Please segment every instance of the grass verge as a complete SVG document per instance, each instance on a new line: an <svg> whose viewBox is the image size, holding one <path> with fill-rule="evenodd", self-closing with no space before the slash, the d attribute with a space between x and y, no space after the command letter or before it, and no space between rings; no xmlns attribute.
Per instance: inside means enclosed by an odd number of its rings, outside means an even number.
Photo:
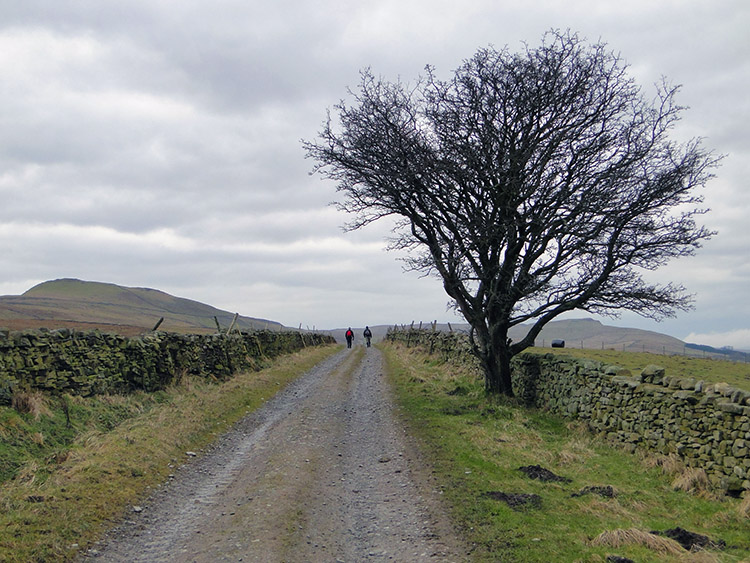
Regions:
<svg viewBox="0 0 750 563"><path fill-rule="evenodd" d="M88 546L154 487L165 480L174 468L187 460L186 451L199 451L241 418L256 409L286 385L339 348L329 347L310 348L276 359L271 366L258 372L242 373L222 383L187 377L179 384L163 392L117 397L47 399L38 396L25 398L22 404L37 405L22 414L11 408L0 408L0 451L7 478L0 486L0 562L71 561L80 550Z"/></svg>
<svg viewBox="0 0 750 563"><path fill-rule="evenodd" d="M387 362L388 372L405 419L423 445L427 459L431 459L455 523L474 548L475 561L540 562L607 561L610 555L637 561L750 561L750 527L748 501L720 496L700 486L701 480L685 478L685 469L676 459L629 453L608 446L581 425L538 410L528 410L507 399L485 395L481 379L464 368L398 345L382 345ZM677 528L706 536L716 544L693 553L654 531L663 533ZM538 466L565 480L546 482L528 477L520 468Z"/></svg>
<svg viewBox="0 0 750 563"><path fill-rule="evenodd" d="M582 349L569 348L530 348L529 352L540 353L550 353L587 359L620 366L630 370L635 374L650 364L664 367L668 376L690 377L710 383L717 383L724 382L735 387L750 391L750 364L716 359L674 355L662 355L645 352L625 352L610 350Z"/></svg>

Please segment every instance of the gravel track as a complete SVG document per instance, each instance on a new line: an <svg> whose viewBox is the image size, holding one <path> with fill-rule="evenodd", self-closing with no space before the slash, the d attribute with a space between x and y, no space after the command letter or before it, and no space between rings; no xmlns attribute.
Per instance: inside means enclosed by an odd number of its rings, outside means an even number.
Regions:
<svg viewBox="0 0 750 563"><path fill-rule="evenodd" d="M178 470L173 478L144 504L142 511L121 524L83 558L87 561L136 562L306 561L467 561L466 550L443 516L438 492L431 486L428 472L421 466L413 445L394 415L392 401L383 375L381 354L376 348L346 349L316 366L223 436L205 454Z"/></svg>

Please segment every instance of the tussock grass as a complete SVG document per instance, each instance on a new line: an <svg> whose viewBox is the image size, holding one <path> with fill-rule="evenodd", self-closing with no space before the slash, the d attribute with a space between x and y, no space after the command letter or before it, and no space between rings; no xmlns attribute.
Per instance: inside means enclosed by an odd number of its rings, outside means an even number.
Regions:
<svg viewBox="0 0 750 563"><path fill-rule="evenodd" d="M750 494L746 493L742 501L737 508L737 512L741 518L745 519L750 520Z"/></svg>
<svg viewBox="0 0 750 563"><path fill-rule="evenodd" d="M589 432L583 424L524 407L513 400L485 395L481 377L472 371L398 345L383 344L388 373L405 420L422 444L425 459L431 460L443 496L457 527L475 547L471 559L478 561L540 562L559 561L604 561L612 554L638 561L750 561L750 537L745 500L702 493L702 475L685 467L676 457L624 452ZM678 527L727 543L725 550L694 554L684 551L679 555L655 551L647 542L624 543L617 548L592 542L607 531L622 530L664 531ZM517 511L485 493L496 492L541 496L541 507ZM518 468L538 464L558 475L571 479L571 483L544 482L526 477ZM616 494L610 498L595 492L611 486Z"/></svg>
<svg viewBox="0 0 750 563"><path fill-rule="evenodd" d="M611 499L604 499L595 495L589 495L585 501L580 503L579 508L582 514L593 517L606 513L610 517L616 517L618 521L628 522L637 521L639 512L645 507L634 504L626 500L624 505L617 498Z"/></svg>
<svg viewBox="0 0 750 563"><path fill-rule="evenodd" d="M639 545L644 546L650 550L659 553L671 555L681 555L686 551L681 545L672 539L666 538L634 528L628 529L617 529L603 532L598 536L592 540L591 544L597 546L619 547L635 545Z"/></svg>
<svg viewBox="0 0 750 563"><path fill-rule="evenodd" d="M24 414L28 413L37 421L42 415L51 417L52 413L47 404L46 399L42 392L38 391L18 391L13 394L11 401L11 406L20 413Z"/></svg>
<svg viewBox="0 0 750 563"><path fill-rule="evenodd" d="M67 445L60 445L57 454L52 450L32 459L16 459L20 464L0 487L0 562L68 561L98 537L104 530L122 517L130 506L137 503L181 464L187 461L186 451L199 451L243 416L256 409L288 383L335 351L336 347L311 348L276 359L270 367L261 371L239 374L227 382L215 384L194 378L183 377L180 384L162 392L125 397L116 396L91 399L71 398L66 404L74 426L85 420ZM31 416L0 409L0 428L8 423L27 433L34 432ZM61 408L47 426L49 432L56 426L65 427L65 416ZM15 455L9 450L0 449L0 454ZM22 451L26 442L22 442L14 451Z"/></svg>
<svg viewBox="0 0 750 563"><path fill-rule="evenodd" d="M672 487L677 490L696 493L707 494L711 491L712 487L707 474L703 468L686 468L672 481Z"/></svg>
<svg viewBox="0 0 750 563"><path fill-rule="evenodd" d="M641 459L644 467L656 468L666 477L672 479L671 485L674 490L687 492L710 499L715 499L721 496L720 492L716 490L710 481L707 474L703 468L686 466L684 462L673 453L667 456L640 451L636 455Z"/></svg>
<svg viewBox="0 0 750 563"><path fill-rule="evenodd" d="M670 476L674 476L681 473L685 467L683 463L676 455L669 455L647 454L641 453L640 456L644 466L651 468L659 468L664 475Z"/></svg>

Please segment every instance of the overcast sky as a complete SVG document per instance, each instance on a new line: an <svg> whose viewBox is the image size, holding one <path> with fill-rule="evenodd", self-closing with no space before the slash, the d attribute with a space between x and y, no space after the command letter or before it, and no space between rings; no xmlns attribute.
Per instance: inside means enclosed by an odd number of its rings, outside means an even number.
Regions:
<svg viewBox="0 0 750 563"><path fill-rule="evenodd" d="M650 329L699 343L750 348L750 189L750 4L745 0L586 0L555 1L461 0L276 1L110 0L0 2L0 295L16 295L43 281L67 277L161 290L246 315L270 319L292 326L329 328L437 320L457 322L439 280L405 272L395 254L385 251L388 226L377 224L352 234L341 231L347 217L328 204L338 196L333 185L309 174L314 162L305 159L300 140L314 140L329 109L359 83L359 70L368 67L388 80L414 81L430 63L445 77L483 46L521 50L524 42L536 47L547 29L571 29L592 42L603 40L630 64L630 72L650 98L661 75L683 86L677 100L688 107L675 136L704 138L704 146L727 157L706 189L706 226L720 231L695 257L676 261L660 270L655 279L683 283L696 297L695 310L658 324L631 314L604 323Z"/></svg>

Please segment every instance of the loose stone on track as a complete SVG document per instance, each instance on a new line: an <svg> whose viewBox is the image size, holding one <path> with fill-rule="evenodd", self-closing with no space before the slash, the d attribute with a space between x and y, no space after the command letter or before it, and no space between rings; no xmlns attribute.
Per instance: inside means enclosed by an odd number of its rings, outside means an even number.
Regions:
<svg viewBox="0 0 750 563"><path fill-rule="evenodd" d="M384 377L380 352L374 348L344 350L315 367L219 439L210 451L188 463L141 508L85 557L102 561L154 562L287 561L465 561L467 552L441 512L441 503L407 436L394 415L391 397Z"/></svg>

